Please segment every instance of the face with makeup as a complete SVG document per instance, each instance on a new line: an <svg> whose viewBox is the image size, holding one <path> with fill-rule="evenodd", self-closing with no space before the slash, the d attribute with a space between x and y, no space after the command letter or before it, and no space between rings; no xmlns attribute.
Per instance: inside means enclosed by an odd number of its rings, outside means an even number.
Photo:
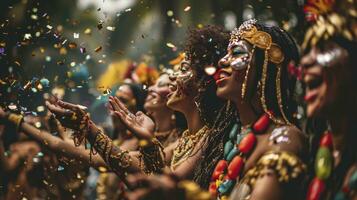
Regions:
<svg viewBox="0 0 357 200"><path fill-rule="evenodd" d="M170 79L168 74L163 74L157 79L156 83L148 88L148 93L144 106L145 110L149 113L153 112L167 108L167 96L170 92L170 91L169 87L172 82Z"/></svg>
<svg viewBox="0 0 357 200"><path fill-rule="evenodd" d="M178 71L173 74L170 78L170 79L174 82L170 84L170 92L167 97L168 97L167 106L172 109L176 111L182 111L187 109L194 101L194 97L196 96L197 92L197 88L194 83L194 73L191 68L190 66L190 62L189 60L185 60L181 62L181 63Z"/></svg>
<svg viewBox="0 0 357 200"><path fill-rule="evenodd" d="M244 40L239 40L229 44L227 49L227 53L219 62L219 66L220 68L216 74L215 77L217 88L217 96L234 101L241 97L241 88L244 81L245 77L246 70L250 62L252 61L249 75L247 85L247 92L249 87L250 83L254 78L252 77L255 73L254 62L253 55L251 54L253 47L251 44Z"/></svg>
<svg viewBox="0 0 357 200"><path fill-rule="evenodd" d="M314 47L300 60L304 71L303 81L306 86L305 96L304 99L307 105L307 114L309 117L322 116L336 112L340 109L340 105L344 105L343 101L346 100L348 92L348 87L346 83L351 76L346 67L348 58L348 54L347 51L336 44L331 42L328 42L321 47Z"/></svg>

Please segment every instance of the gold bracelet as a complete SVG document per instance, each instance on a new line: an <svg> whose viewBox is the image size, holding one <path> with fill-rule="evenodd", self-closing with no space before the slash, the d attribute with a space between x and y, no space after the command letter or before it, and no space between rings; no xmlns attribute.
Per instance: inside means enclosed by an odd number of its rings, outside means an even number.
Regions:
<svg viewBox="0 0 357 200"><path fill-rule="evenodd" d="M164 162L165 154L163 150L164 148L162 144L155 138L154 137L151 141L152 146L147 144L149 144L145 139L145 142L141 141L140 142L140 149L139 147L140 155L139 154L140 165L141 169L147 174L159 173L164 168L165 164Z"/></svg>
<svg viewBox="0 0 357 200"><path fill-rule="evenodd" d="M22 115L18 115L13 113L10 113L7 118L9 122L13 123L16 127L17 132L18 131L22 122L23 122L23 117Z"/></svg>

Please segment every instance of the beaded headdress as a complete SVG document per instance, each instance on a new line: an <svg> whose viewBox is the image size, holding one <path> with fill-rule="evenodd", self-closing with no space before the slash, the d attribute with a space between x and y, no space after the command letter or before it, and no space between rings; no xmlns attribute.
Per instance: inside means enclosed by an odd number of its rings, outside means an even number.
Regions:
<svg viewBox="0 0 357 200"><path fill-rule="evenodd" d="M278 124L288 124L290 123L285 114L283 107L281 93L281 65L284 60L284 54L281 49L279 45L273 42L270 34L266 32L258 30L256 26L257 20L251 19L244 22L238 29L236 28L231 32L230 45L231 46L235 44L240 40L244 40L248 42L253 45L253 47L251 54L252 56L256 47L261 49L265 52L264 63L262 68L261 87L261 104L263 108L264 112L268 114L271 120ZM266 104L265 94L265 90L267 75L268 62L274 63L277 67L276 82L276 91L279 109L282 116L284 120L281 120L275 117L269 110ZM250 64L249 62L246 72L244 81L242 85L242 93L241 93L243 100L245 95L248 76L250 68Z"/></svg>

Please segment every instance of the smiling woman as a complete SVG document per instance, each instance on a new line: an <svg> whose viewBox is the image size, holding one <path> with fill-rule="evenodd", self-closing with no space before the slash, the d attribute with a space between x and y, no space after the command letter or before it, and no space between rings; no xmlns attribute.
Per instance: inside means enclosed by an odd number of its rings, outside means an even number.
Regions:
<svg viewBox="0 0 357 200"><path fill-rule="evenodd" d="M218 96L233 101L238 110L240 122L234 126L228 140L224 146L224 159L219 161L212 175L212 181L210 187L210 192L223 199L231 193L231 199L301 199L299 195L292 197L291 193L300 194L303 189L300 185L304 179L306 168L301 160L305 154L306 150L304 134L292 123L295 106L293 99L295 80L287 75L287 64L292 60L298 60L298 52L294 40L284 31L278 27L260 24L253 20L248 20L232 32L230 42L227 49L228 53L219 61L220 68L215 76Z"/></svg>

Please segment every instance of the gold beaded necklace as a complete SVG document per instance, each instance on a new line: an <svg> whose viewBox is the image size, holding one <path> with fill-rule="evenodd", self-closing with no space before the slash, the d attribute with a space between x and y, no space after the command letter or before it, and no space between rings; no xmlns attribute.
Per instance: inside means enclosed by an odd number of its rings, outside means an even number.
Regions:
<svg viewBox="0 0 357 200"><path fill-rule="evenodd" d="M204 137L206 132L207 132L208 128L207 126L203 126L200 130L193 134L189 134L189 131L187 130L183 132L182 136L179 140L178 144L174 150L173 155L171 162L171 170L173 170L179 165L183 162L186 161L191 154L198 142Z"/></svg>

